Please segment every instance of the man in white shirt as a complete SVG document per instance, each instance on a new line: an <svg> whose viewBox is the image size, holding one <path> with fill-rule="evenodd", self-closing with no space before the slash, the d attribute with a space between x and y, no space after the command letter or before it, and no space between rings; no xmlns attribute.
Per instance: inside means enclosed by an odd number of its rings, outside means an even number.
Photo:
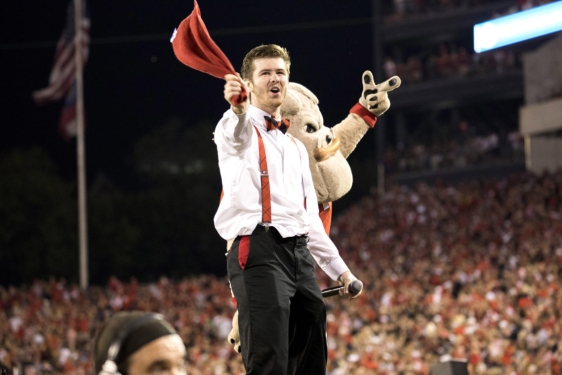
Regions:
<svg viewBox="0 0 562 375"><path fill-rule="evenodd" d="M276 45L262 45L251 50L243 60L242 75L225 75L224 98L232 105L216 126L214 137L217 147L224 194L214 220L216 229L225 240L235 239L227 256L228 275L238 307L243 361L248 374L288 374L325 375L327 358L326 335L326 308L320 290L316 282L311 255L324 272L344 286L344 295L349 296L349 284L356 279L351 273L324 229L318 214L318 205L309 167L308 155L303 143L284 133L289 125L280 119L280 107L286 95L289 78L290 60L286 50ZM234 100L244 92L248 94L248 98L240 103Z"/></svg>

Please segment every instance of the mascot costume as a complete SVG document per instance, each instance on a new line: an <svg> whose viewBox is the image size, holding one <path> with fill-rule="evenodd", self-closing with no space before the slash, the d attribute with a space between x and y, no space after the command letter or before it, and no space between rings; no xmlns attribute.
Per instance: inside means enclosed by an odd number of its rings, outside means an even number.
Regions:
<svg viewBox="0 0 562 375"><path fill-rule="evenodd" d="M387 93L400 86L401 82L399 77L395 76L380 84L375 84L371 71L365 71L362 76L363 90L358 102L343 121L331 128L325 127L316 96L304 86L290 82L286 98L281 108L281 115L291 121L288 133L302 142L308 150L311 171L319 206L319 210L326 232L329 233L332 211L332 202L340 198L350 190L353 180L350 167L346 159L369 129L374 127L378 116L382 115L391 106ZM191 14L183 20L170 39L175 54L179 61L192 68L222 79L227 74L236 74L232 64L211 38L202 19L198 4L194 0L194 8ZM228 337L229 342L233 345L236 351L240 352L241 343L238 328L238 311L233 316L233 327ZM240 96L233 99L233 103L244 101L248 94L244 91Z"/></svg>

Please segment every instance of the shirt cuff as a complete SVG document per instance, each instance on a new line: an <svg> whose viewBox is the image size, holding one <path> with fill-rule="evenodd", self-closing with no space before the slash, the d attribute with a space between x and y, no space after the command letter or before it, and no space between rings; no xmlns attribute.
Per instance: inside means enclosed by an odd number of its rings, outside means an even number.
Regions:
<svg viewBox="0 0 562 375"><path fill-rule="evenodd" d="M351 108L350 113L356 114L357 115L367 122L368 125L373 129L375 125L378 118L359 103L356 104L356 105Z"/></svg>
<svg viewBox="0 0 562 375"><path fill-rule="evenodd" d="M332 280L337 281L338 277L345 272L349 270L349 269L341 257L333 260L326 266L323 270Z"/></svg>

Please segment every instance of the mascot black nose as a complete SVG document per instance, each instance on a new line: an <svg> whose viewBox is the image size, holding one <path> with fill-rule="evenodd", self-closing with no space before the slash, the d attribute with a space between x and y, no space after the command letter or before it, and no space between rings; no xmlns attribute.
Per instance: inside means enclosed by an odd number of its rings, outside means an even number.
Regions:
<svg viewBox="0 0 562 375"><path fill-rule="evenodd" d="M397 80L396 79L392 79L389 81L389 85L392 86L394 86L397 82Z"/></svg>

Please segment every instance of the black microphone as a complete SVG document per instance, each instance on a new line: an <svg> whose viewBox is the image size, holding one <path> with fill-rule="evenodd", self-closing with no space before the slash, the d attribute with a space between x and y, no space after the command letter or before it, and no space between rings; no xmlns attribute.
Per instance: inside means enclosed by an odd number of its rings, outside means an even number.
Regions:
<svg viewBox="0 0 562 375"><path fill-rule="evenodd" d="M350 283L348 290L349 288L349 293L352 295L356 295L362 291L363 287L363 283L359 280L355 280ZM339 285L341 286L332 287L322 290L322 295L324 298L329 297L336 295L338 295L340 291L344 289L344 286Z"/></svg>

